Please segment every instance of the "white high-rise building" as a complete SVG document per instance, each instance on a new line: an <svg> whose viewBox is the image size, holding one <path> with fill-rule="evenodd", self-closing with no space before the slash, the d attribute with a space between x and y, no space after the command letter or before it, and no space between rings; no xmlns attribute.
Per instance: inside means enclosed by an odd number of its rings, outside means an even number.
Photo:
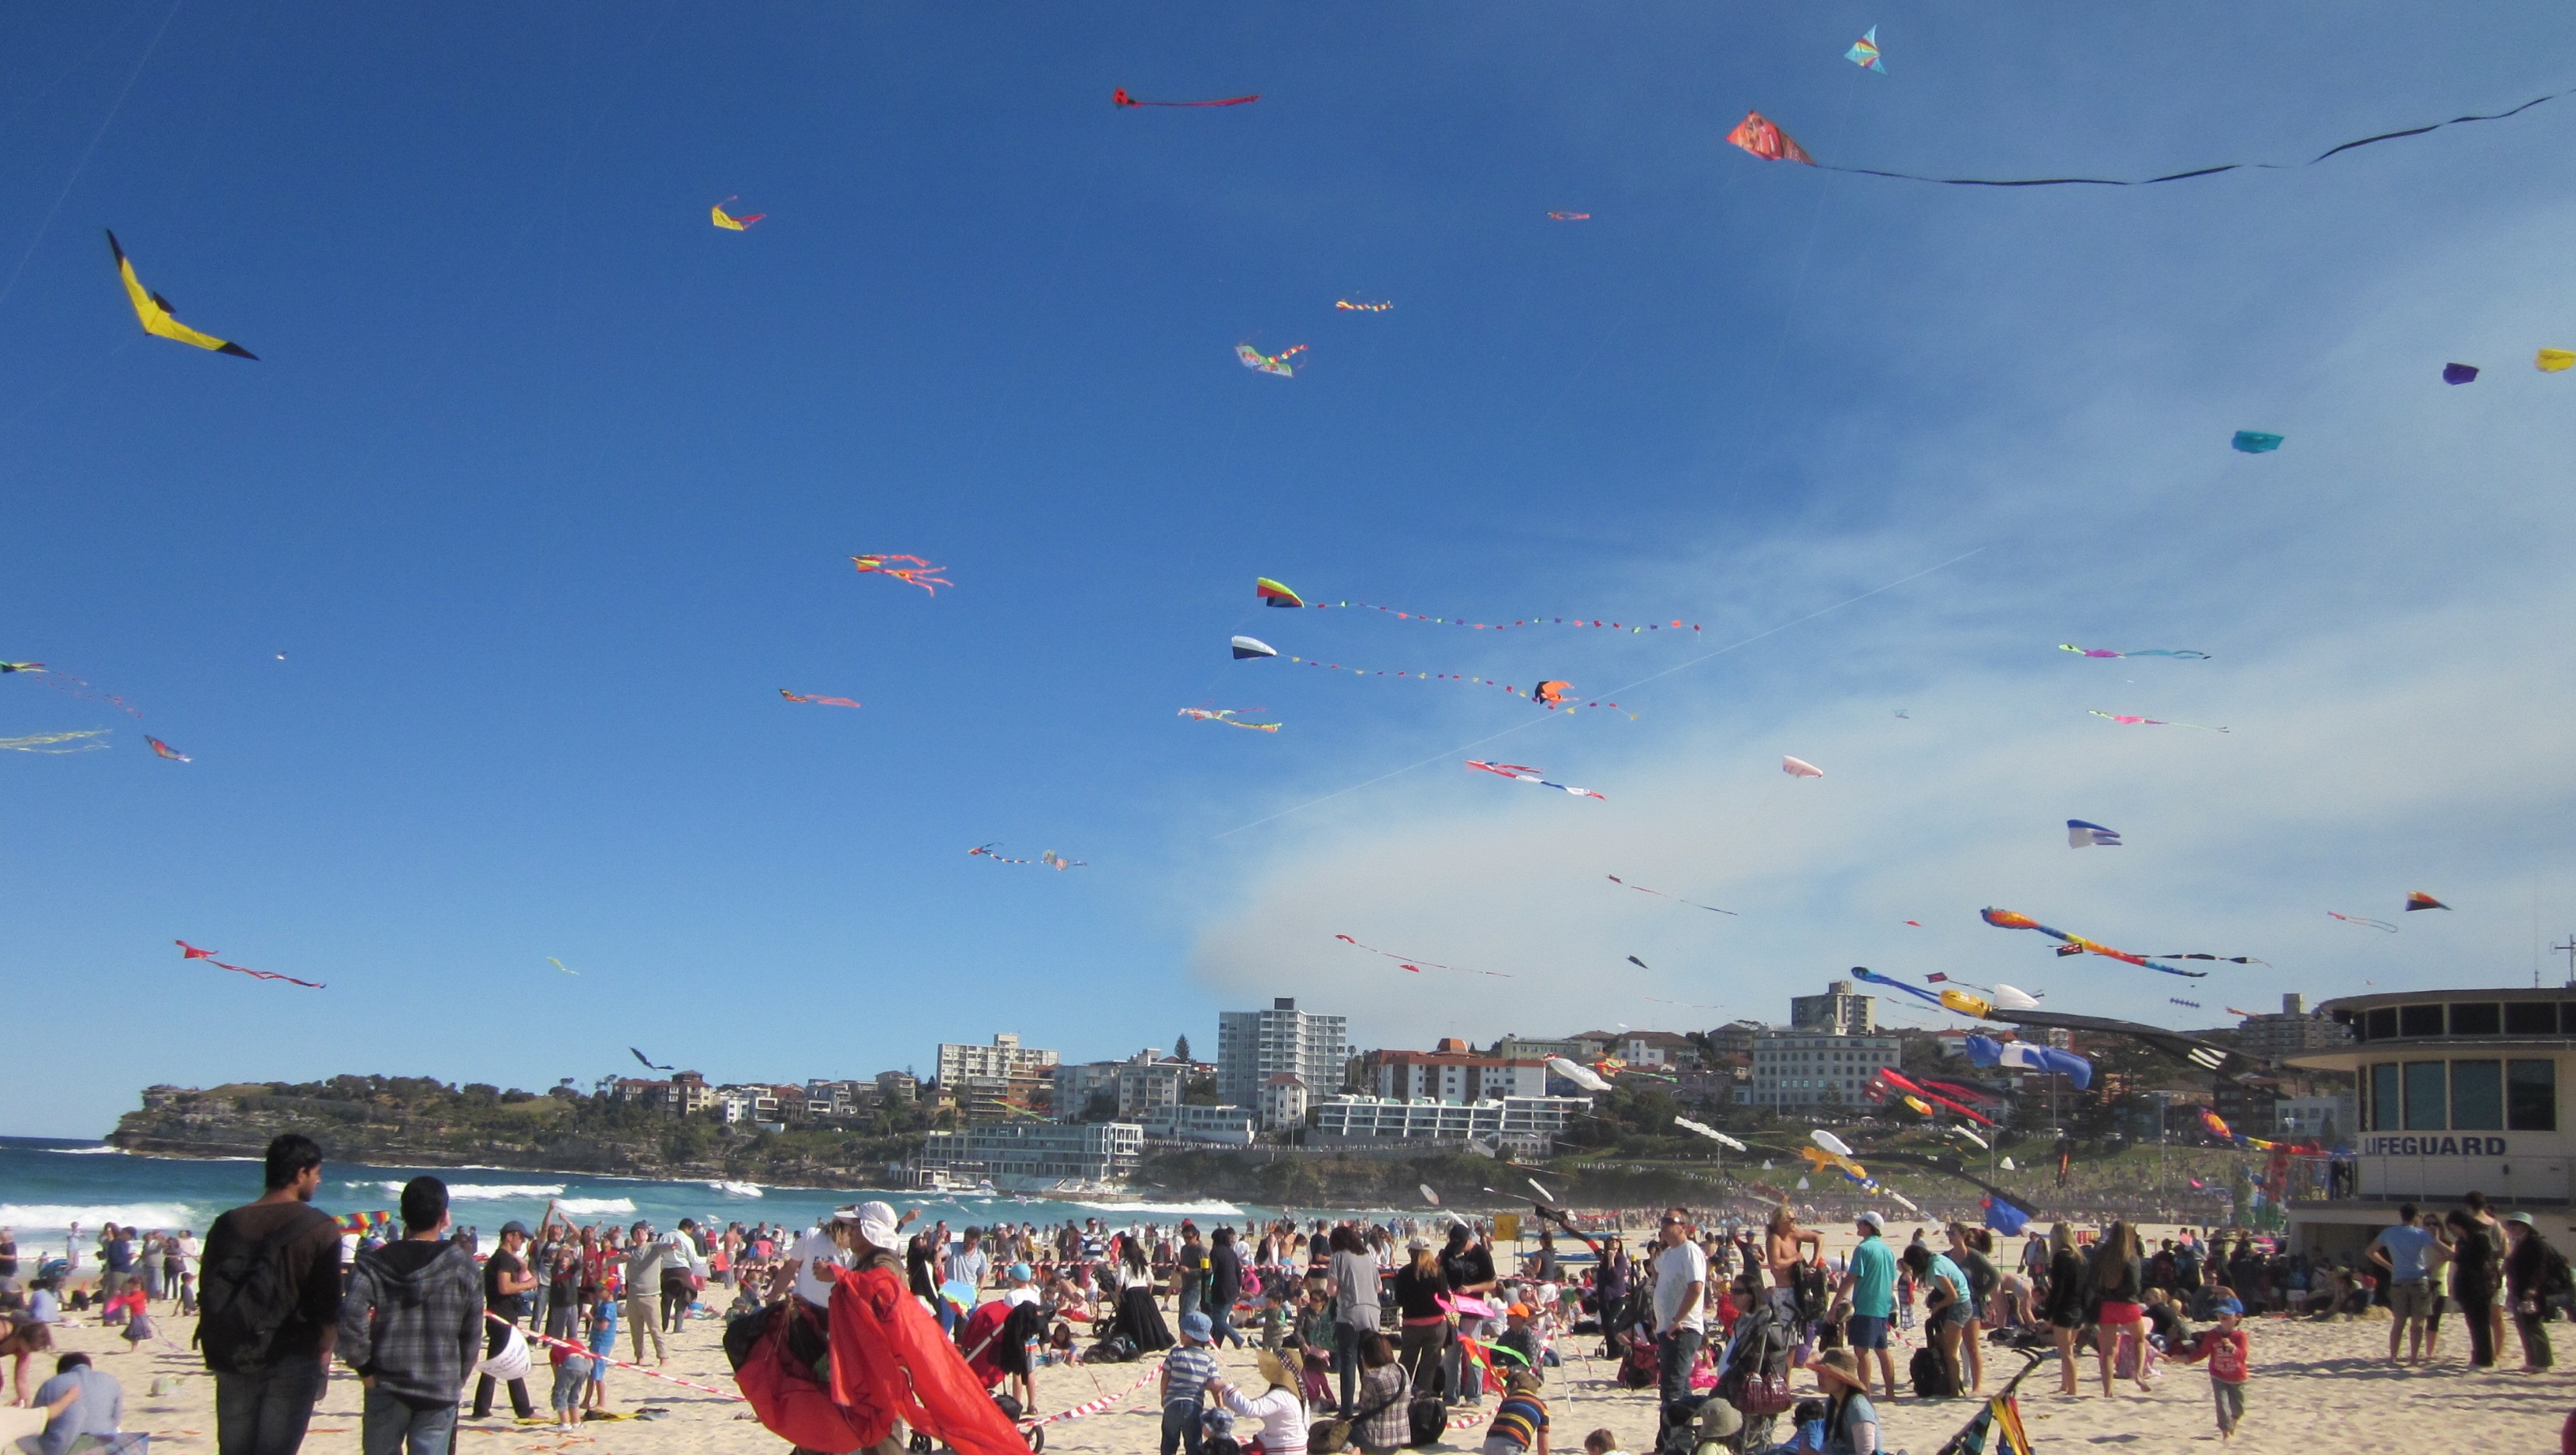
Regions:
<svg viewBox="0 0 2576 1455"><path fill-rule="evenodd" d="M990 1046L964 1043L941 1043L938 1048L937 1079L944 1088L971 1077L1008 1078L1049 1075L1060 1059L1059 1052L1022 1047L1017 1033L996 1033Z"/></svg>
<svg viewBox="0 0 2576 1455"><path fill-rule="evenodd" d="M1272 1076L1284 1073L1299 1077L1312 1096L1333 1095L1343 1088L1349 1056L1347 1017L1299 1012L1293 998L1276 998L1270 1010L1219 1013L1218 1088L1221 1103L1256 1108L1263 1088Z"/></svg>

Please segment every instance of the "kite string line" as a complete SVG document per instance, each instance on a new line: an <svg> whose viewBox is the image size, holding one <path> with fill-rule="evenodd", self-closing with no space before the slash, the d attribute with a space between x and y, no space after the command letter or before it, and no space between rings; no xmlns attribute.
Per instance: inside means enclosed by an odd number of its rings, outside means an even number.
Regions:
<svg viewBox="0 0 2576 1455"><path fill-rule="evenodd" d="M63 205L100 144L185 0L173 0L173 4L103 119L5 284L0 286L0 305L4 305Z"/></svg>
<svg viewBox="0 0 2576 1455"><path fill-rule="evenodd" d="M1878 587L1692 658L1610 691L1623 694L1633 688L1752 644L1943 569L1982 552L1987 547L1979 546L1934 566L1927 567ZM1395 769L1359 784L1336 791L1213 836L1222 839L1387 780L1470 749L1558 718L1552 713L1548 717L1530 720L1436 755Z"/></svg>

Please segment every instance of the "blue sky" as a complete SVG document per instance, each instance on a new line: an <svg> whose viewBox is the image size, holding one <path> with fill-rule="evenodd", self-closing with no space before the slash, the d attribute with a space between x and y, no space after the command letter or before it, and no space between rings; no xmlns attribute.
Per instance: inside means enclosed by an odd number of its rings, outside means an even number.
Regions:
<svg viewBox="0 0 2576 1455"><path fill-rule="evenodd" d="M0 734L114 727L109 752L9 759L0 980L25 1025L5 1132L95 1134L146 1084L391 1071L532 1085L620 1070L629 1043L724 1079L871 1073L1004 1028L1085 1059L1214 1034L1214 1011L1280 993L1351 1015L1361 1045L1765 1015L1849 964L2010 982L2093 1008L2194 1025L2298 991L2519 982L2576 918L2566 839L2569 388L2528 359L2576 338L2564 258L2576 100L2286 171L2127 191L1946 189L1753 162L1720 138L1758 107L1827 161L1951 174L2128 173L2311 155L2347 138L2526 100L2576 75L2554 10L2192 5L2110 17L2043 8L1412 5L166 7L159 2L19 11L0 46L0 266L12 568L0 582L0 656L47 661L139 702L142 724L19 677L0 682ZM1253 576L1449 616L1690 619L1699 639L1457 629L1254 604ZM1491 690L1227 660L1235 631L1326 660L1615 688L1638 715L1549 716ZM2261 955L2190 986L1982 927L1990 903L2132 949ZM102 226L188 321L259 352L248 364L140 336L113 280ZM848 568L862 550L925 554L958 584L936 598ZM174 937L332 987L319 995L182 964ZM1414 976L1338 946L1334 933L1514 979ZM1580 801L1460 770L1497 755L1609 795ZM2208 663L2078 661L2058 643L2206 648ZM2381 936L2324 913L2392 914L2419 887L2458 906ZM1065 875L966 857L991 841L1090 861ZM1115 85L1147 98L1263 95L1229 110L1113 110ZM1193 704L1268 710L1276 736L1181 721ZM1607 873L1740 910L1727 920L1616 891ZM1309 361L1286 382L1235 365L1240 341ZM2223 735L2105 724L2092 708L2231 726ZM2068 851L2065 817L2120 827L2125 849ZM1862 75L1840 53L1876 23L1891 74ZM769 219L738 236L705 221L728 194ZM860 712L783 704L778 688L862 699ZM2240 427L2288 435L2274 456L2227 450Z"/></svg>

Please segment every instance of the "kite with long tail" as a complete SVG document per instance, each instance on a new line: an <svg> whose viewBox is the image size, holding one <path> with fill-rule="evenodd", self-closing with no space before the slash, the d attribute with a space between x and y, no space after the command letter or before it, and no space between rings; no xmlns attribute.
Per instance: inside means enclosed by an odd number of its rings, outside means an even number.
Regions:
<svg viewBox="0 0 2576 1455"><path fill-rule="evenodd" d="M1641 892L1673 900L1680 903L1712 912L1733 916L1737 912L1703 904L1642 886L1631 884L1615 875L1606 875L1610 882Z"/></svg>
<svg viewBox="0 0 2576 1455"><path fill-rule="evenodd" d="M881 573L919 587L935 597L937 586L950 586L954 584L933 574L948 568L932 565L918 556L898 554L868 554L850 557L858 573ZM889 562L911 562L909 567L892 566Z"/></svg>
<svg viewBox="0 0 2576 1455"><path fill-rule="evenodd" d="M1234 708L1180 708L1180 715L1208 724L1224 724L1254 731L1280 731L1280 724L1249 724L1234 717Z"/></svg>
<svg viewBox="0 0 2576 1455"><path fill-rule="evenodd" d="M1992 1119L1971 1107L1954 1100L1887 1068L1880 1068L1873 1074L1872 1087L1883 1094L1890 1090L1940 1105L1981 1125L1994 1126Z"/></svg>
<svg viewBox="0 0 2576 1455"><path fill-rule="evenodd" d="M2189 978L2206 978L2208 972L2183 969L2162 963L2144 956L2120 950L2044 925L2024 914L1988 906L1980 914L1988 925L2000 928L2035 931L2059 941L2071 951L2095 954L2164 973Z"/></svg>
<svg viewBox="0 0 2576 1455"><path fill-rule="evenodd" d="M1389 301L1362 303L1356 303L1345 300L1337 300L1334 307L1339 311L1381 312L1391 310L1394 305Z"/></svg>
<svg viewBox="0 0 2576 1455"><path fill-rule="evenodd" d="M1361 950L1395 960L1406 970L1417 973L1427 968L1447 970L1496 978L1517 978L1505 973L1452 966L1403 956L1364 944L1345 934L1336 934L1334 938Z"/></svg>
<svg viewBox="0 0 2576 1455"><path fill-rule="evenodd" d="M2329 916L2343 922L2376 929L2391 933L2398 932L2399 926L2385 921L2367 917L2347 915L2339 912L2328 911Z"/></svg>
<svg viewBox="0 0 2576 1455"><path fill-rule="evenodd" d="M852 708L859 708L863 706L860 702L843 697L819 696L804 696L782 688L779 695L791 702Z"/></svg>
<svg viewBox="0 0 2576 1455"><path fill-rule="evenodd" d="M104 749L105 743L80 741L102 735L111 730L98 729L69 731L0 738L0 749L47 755L59 755ZM51 745L79 741L78 747L57 747Z"/></svg>
<svg viewBox="0 0 2576 1455"><path fill-rule="evenodd" d="M1113 106L1121 108L1162 107L1227 107L1252 103L1260 99L1259 93L1231 98L1191 101L1161 101L1136 99L1121 87L1113 90Z"/></svg>
<svg viewBox="0 0 2576 1455"><path fill-rule="evenodd" d="M651 1062L638 1048L630 1047L630 1051L639 1062L649 1069L665 1071L672 1071L674 1067Z"/></svg>
<svg viewBox="0 0 2576 1455"><path fill-rule="evenodd" d="M2061 650L2077 653L2087 658L2112 659L2157 656L2181 659L2206 660L2211 655L2207 652L2190 649L2146 649L2123 652L2106 649L2088 649L2061 643Z"/></svg>
<svg viewBox="0 0 2576 1455"><path fill-rule="evenodd" d="M2083 185L2129 187L2187 180L2239 170L2290 170L2314 165L2353 150L2386 141L2421 135L2449 126L2506 119L2575 91L2546 94L2501 112L2457 116L2446 121L2386 132L2339 144L2305 161L2224 163L2148 177L2121 179L2075 176L2004 179L1931 176L1819 163L1773 122L1754 110L1724 139L1759 159L1794 162L1830 171L1944 185L2007 188Z"/></svg>
<svg viewBox="0 0 2576 1455"><path fill-rule="evenodd" d="M108 703L138 720L142 718L140 711L120 697L84 680L51 668L45 662L0 662L0 674L13 673L32 675L56 690L77 698Z"/></svg>
<svg viewBox="0 0 2576 1455"><path fill-rule="evenodd" d="M1554 789L1576 796L1585 796L1605 800L1605 795L1593 790L1561 784L1541 778L1539 769L1530 766L1488 762L1477 760L1466 760L1464 767L1473 770L1480 770L1518 781Z"/></svg>
<svg viewBox="0 0 2576 1455"><path fill-rule="evenodd" d="M323 984L276 973L252 969L223 962L214 958L215 952L197 948L182 940L173 942L183 951L183 960L204 960L216 967L262 980L279 981L306 988L319 989L328 988Z"/></svg>
<svg viewBox="0 0 2576 1455"><path fill-rule="evenodd" d="M1009 864L1030 864L1040 862L1036 860L1005 857L998 854L999 842L970 848L967 852L971 856L983 856L991 858L994 862Z"/></svg>
<svg viewBox="0 0 2576 1455"><path fill-rule="evenodd" d="M2105 718L2117 723L2129 725L2170 725L2226 733L2230 731L2227 727L2204 725L2184 722L2150 719L2142 716L2114 714L2090 709L2088 714Z"/></svg>
<svg viewBox="0 0 2576 1455"><path fill-rule="evenodd" d="M1477 630L1499 630L1546 625L1558 625L1626 631L1634 634L1663 630L1681 630L1686 624L1682 621L1630 623L1583 618L1539 617L1492 623L1439 616L1364 602L1342 601L1308 601L1288 586L1271 578L1256 578L1256 598L1272 608L1365 609L1421 623L1455 625ZM1687 628L1694 633L1702 629L1694 623Z"/></svg>
<svg viewBox="0 0 2576 1455"><path fill-rule="evenodd" d="M1276 356L1263 355L1249 343L1237 344L1236 351L1239 360L1245 367L1255 371L1280 377L1294 377L1295 367L1288 362L1295 353L1307 350L1308 346L1302 344L1293 346Z"/></svg>

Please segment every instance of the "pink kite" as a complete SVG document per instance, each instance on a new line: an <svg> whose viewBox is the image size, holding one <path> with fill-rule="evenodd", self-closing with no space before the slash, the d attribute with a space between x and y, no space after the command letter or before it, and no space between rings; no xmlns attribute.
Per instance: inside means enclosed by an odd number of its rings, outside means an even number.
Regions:
<svg viewBox="0 0 2576 1455"><path fill-rule="evenodd" d="M1820 778L1825 775L1822 770L1803 760L1792 756L1784 756L1782 763L1782 771L1790 776L1802 778Z"/></svg>
<svg viewBox="0 0 2576 1455"><path fill-rule="evenodd" d="M1397 961L1406 970L1419 974L1426 967L1487 976L1494 978L1515 978L1505 973L1477 970L1412 959L1366 945L1345 934L1336 934L1334 938L1359 949Z"/></svg>
<svg viewBox="0 0 2576 1455"><path fill-rule="evenodd" d="M919 586L934 597L936 586L949 586L954 584L933 574L946 568L932 565L921 557L899 554L871 554L850 557L859 573L883 573L902 581ZM890 566L888 562L912 562L910 567Z"/></svg>
<svg viewBox="0 0 2576 1455"><path fill-rule="evenodd" d="M1150 101L1133 98L1121 87L1113 90L1113 106L1121 108L1133 108L1150 106L1165 107L1222 107L1246 104L1259 100L1259 93L1232 98L1197 101Z"/></svg>
<svg viewBox="0 0 2576 1455"><path fill-rule="evenodd" d="M864 706L860 702L842 697L800 695L786 689L780 689L780 696L790 702L858 708Z"/></svg>

